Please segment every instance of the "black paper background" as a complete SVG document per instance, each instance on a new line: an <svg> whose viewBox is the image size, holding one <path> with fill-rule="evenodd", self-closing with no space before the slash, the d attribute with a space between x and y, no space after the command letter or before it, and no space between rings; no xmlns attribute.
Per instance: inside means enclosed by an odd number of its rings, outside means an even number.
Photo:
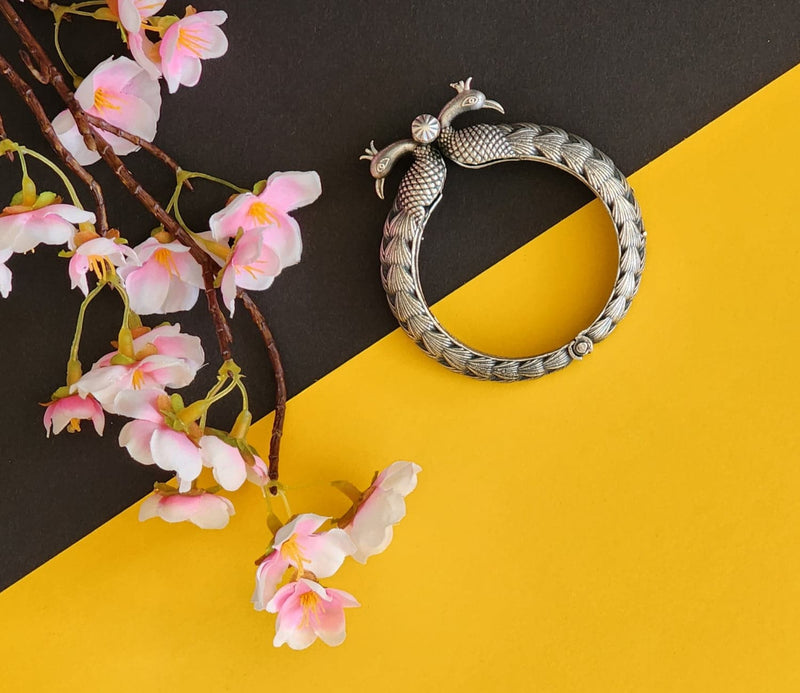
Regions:
<svg viewBox="0 0 800 693"><path fill-rule="evenodd" d="M276 170L317 169L325 191L318 203L297 213L306 243L303 263L286 271L258 300L267 315L284 356L290 394L296 394L394 328L378 279L377 254L382 222L390 204L376 199L366 165L357 158L373 137L379 147L407 135L410 122L417 114L437 111L452 95L447 83L472 75L476 86L505 106L508 119L555 124L582 135L612 156L624 173L633 172L798 62L800 7L795 0L764 2L541 2L254 2L218 0L216 5L196 1L197 9L226 9L230 50L223 59L205 62L200 85L165 96L157 141L184 166L248 184ZM80 295L67 289L66 262L44 247L31 256L13 258L14 291L0 306L0 556L0 588L4 588L144 495L158 475L128 459L115 443L121 422L110 419L103 440L89 433L46 439L41 423L41 403L60 384ZM578 183L547 167L525 166L449 172L446 200L427 229L422 271L427 298L436 300L531 239L589 199ZM112 27L78 19L63 29L65 50L82 74L113 53L124 54ZM267 359L244 316L236 316L236 357L250 374L256 418L270 410L273 392ZM91 168L105 188L111 222L135 243L147 236L154 223L98 163ZM44 142L14 92L0 82L0 109L11 137L46 152ZM82 355L86 364L103 353L117 322L116 303L107 295L93 314ZM227 192L202 183L182 204L188 221L198 229L225 200ZM141 152L126 159L138 177L164 201L172 190L171 175ZM210 364L216 363L213 335L201 301L192 313L176 316L187 330L204 337ZM21 4L18 10L48 47L53 23L47 14ZM6 201L18 186L18 168L0 161L0 199ZM0 50L23 71L14 34L0 25ZM62 107L46 86L36 89L53 117ZM203 391L213 373L213 364L196 388ZM393 197L397 174L387 183L387 197Z"/></svg>

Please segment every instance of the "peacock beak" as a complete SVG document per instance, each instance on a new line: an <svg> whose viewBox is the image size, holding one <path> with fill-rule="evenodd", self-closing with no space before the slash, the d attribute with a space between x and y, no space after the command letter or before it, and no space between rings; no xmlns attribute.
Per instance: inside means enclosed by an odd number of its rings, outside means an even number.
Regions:
<svg viewBox="0 0 800 693"><path fill-rule="evenodd" d="M495 101L486 99L484 102L483 108L486 108L498 111L502 114L506 114L505 113L504 109L501 104Z"/></svg>
<svg viewBox="0 0 800 693"><path fill-rule="evenodd" d="M378 196L382 201L384 198L384 186L385 178L380 178L375 180L375 189Z"/></svg>

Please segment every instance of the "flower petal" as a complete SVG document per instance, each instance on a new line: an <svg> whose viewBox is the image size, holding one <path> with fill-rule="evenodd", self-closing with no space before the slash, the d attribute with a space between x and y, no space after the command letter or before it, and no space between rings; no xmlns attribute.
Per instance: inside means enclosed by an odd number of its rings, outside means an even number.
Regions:
<svg viewBox="0 0 800 693"><path fill-rule="evenodd" d="M155 432L159 428L157 424L148 421L138 420L134 420L125 424L121 430L119 436L119 442L120 446L125 447L133 459L145 465L153 465L155 462L151 453L151 439Z"/></svg>
<svg viewBox="0 0 800 693"><path fill-rule="evenodd" d="M202 470L202 462L199 449L185 434L163 427L158 427L153 434L150 445L153 460L158 467L170 471L174 471L180 476L182 480L189 481L196 479Z"/></svg>
<svg viewBox="0 0 800 693"><path fill-rule="evenodd" d="M288 212L312 203L322 194L321 182L318 174L314 171L299 172L294 170L289 172L275 172L268 179L266 188L258 197L269 206L284 212Z"/></svg>
<svg viewBox="0 0 800 693"><path fill-rule="evenodd" d="M63 145L75 158L81 166L86 166L95 163L101 158L99 153L88 149L75 121L71 113L66 109L58 114L52 122L52 125L56 134Z"/></svg>
<svg viewBox="0 0 800 693"><path fill-rule="evenodd" d="M246 464L239 450L212 435L201 438L200 443L201 456L205 465L212 468L214 478L220 486L229 491L234 491L241 487L247 476Z"/></svg>

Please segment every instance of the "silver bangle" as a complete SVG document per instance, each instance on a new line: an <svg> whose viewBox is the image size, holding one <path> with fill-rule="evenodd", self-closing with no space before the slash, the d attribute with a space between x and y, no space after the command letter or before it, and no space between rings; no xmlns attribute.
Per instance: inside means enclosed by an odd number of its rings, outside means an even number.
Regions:
<svg viewBox="0 0 800 693"><path fill-rule="evenodd" d="M453 119L464 112L486 108L504 112L502 106L471 87L471 79L450 85L459 93L443 107L438 118L424 113L412 121L412 139L398 141L377 152L373 142L361 158L371 160L370 173L376 180L376 191L382 200L384 180L399 157L411 153L414 161L401 180L395 201L385 223L380 253L382 282L392 311L402 328L424 351L450 370L478 379L509 382L537 378L563 368L589 354L596 343L606 338L626 313L638 289L645 258L645 233L640 210L627 180L608 157L585 140L555 127L527 123L509 124L480 124L456 130L452 126ZM480 168L498 163L518 160L542 162L561 169L581 180L604 204L614 224L618 243L618 273L610 299L594 322L564 346L544 354L523 358L503 358L471 349L445 330L430 310L421 287L418 262L422 236L429 217L441 199L446 175L445 157L466 168Z"/></svg>

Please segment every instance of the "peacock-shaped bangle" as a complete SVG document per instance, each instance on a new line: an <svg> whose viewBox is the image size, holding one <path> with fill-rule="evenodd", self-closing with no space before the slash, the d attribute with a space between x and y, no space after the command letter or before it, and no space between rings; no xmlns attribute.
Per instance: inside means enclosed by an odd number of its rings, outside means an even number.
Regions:
<svg viewBox="0 0 800 693"><path fill-rule="evenodd" d="M450 85L458 92L443 108L437 118L428 114L419 115L411 124L412 139L398 141L377 152L373 142L361 158L369 160L378 196L383 199L384 182L398 158L409 153L414 161L400 182L398 193L385 223L380 251L381 277L390 308L405 332L429 355L450 370L478 379L509 382L538 378L561 369L591 353L594 344L606 338L626 314L639 286L645 258L646 235L639 206L625 177L607 156L583 139L556 127L527 123L505 124L479 124L456 130L451 123L461 113L488 108L504 113L501 105L473 87L470 79ZM548 353L522 358L508 358L480 352L462 343L441 325L428 306L420 283L419 254L425 225L442 197L446 175L445 157L465 168L478 168L509 161L536 161L562 169L582 181L603 203L614 224L618 246L618 270L612 293L598 317L569 343Z"/></svg>

